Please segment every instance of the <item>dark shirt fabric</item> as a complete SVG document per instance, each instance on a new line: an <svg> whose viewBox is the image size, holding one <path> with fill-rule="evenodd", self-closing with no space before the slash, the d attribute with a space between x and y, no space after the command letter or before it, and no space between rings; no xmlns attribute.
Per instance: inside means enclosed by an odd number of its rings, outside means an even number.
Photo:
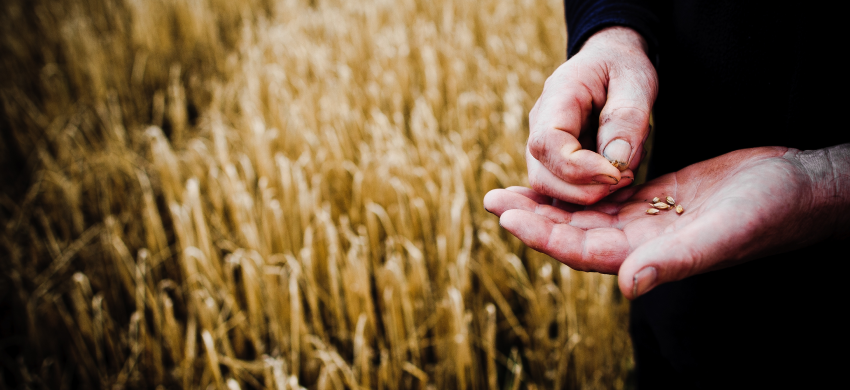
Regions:
<svg viewBox="0 0 850 390"><path fill-rule="evenodd" d="M659 74L659 95L654 107L655 135L649 173L650 179L734 150L760 146L785 146L808 150L850 142L850 125L843 115L848 98L844 62L839 60L847 38L841 10L820 4L720 0L658 1L567 0L568 56L574 55L589 36L608 25L630 26L643 35L650 45L650 57ZM753 261L746 264L662 285L632 303L630 330L635 351L638 389L745 388L817 388L819 384L843 382L847 364L848 326L843 317L846 286L847 242L832 240L802 249Z"/></svg>

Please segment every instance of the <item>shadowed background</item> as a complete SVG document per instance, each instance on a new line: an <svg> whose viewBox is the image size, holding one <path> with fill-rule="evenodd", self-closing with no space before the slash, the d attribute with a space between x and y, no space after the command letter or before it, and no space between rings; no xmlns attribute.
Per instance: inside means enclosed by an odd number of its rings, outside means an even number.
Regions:
<svg viewBox="0 0 850 390"><path fill-rule="evenodd" d="M498 227L498 219L482 209L482 196L492 188L526 183L523 154L528 113L549 74L563 61L566 40L560 1L376 1L77 0L13 0L1 5L0 157L0 384L13 388L318 388L447 388L470 389L622 388L632 363L627 328L627 303L619 294L615 277L576 272L530 249Z"/></svg>

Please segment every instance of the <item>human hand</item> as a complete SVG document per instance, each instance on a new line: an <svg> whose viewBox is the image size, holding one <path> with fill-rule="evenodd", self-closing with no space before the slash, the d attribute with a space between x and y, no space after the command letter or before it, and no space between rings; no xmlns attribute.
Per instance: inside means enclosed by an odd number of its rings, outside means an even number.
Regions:
<svg viewBox="0 0 850 390"><path fill-rule="evenodd" d="M697 274L734 265L749 260L802 247L836 235L846 237L850 232L850 143L833 148L802 152L795 149L771 147L740 150L687 167L639 186L623 190L592 206L584 207L566 204L524 187L493 190L484 197L485 208L500 217L500 224L532 248L547 254L577 270L619 274L619 287L627 298L634 299L662 283L679 280ZM672 210L649 216L646 212L653 197L663 198L669 195L686 210L680 216Z"/></svg>
<svg viewBox="0 0 850 390"><path fill-rule="evenodd" d="M526 156L530 185L538 193L578 204L593 204L614 191L632 183L643 153L643 144L649 134L649 116L657 94L658 84L655 69L647 57L648 46L640 34L626 27L610 27L600 31L588 39L579 52L557 69L546 81L543 92L529 114L530 132L526 150ZM612 162L621 167L616 169Z"/></svg>

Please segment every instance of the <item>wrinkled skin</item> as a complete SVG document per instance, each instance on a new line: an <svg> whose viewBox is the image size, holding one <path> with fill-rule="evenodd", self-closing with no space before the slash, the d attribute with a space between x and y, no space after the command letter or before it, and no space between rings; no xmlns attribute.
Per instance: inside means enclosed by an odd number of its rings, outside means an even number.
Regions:
<svg viewBox="0 0 850 390"><path fill-rule="evenodd" d="M643 38L631 29L620 27L610 27L597 33L588 40L577 54L558 68L546 81L543 92L529 114L530 130L526 151L526 159L531 187L539 193L576 204L593 204L617 189L627 186L635 180L633 172L638 167L643 156L643 144L649 133L649 116L658 91L657 74L646 54L648 46ZM622 173L608 160L621 161L624 165Z"/></svg>
<svg viewBox="0 0 850 390"><path fill-rule="evenodd" d="M575 269L619 275L619 286L627 298L633 299L660 284L772 254L797 248L831 237L847 237L850 227L848 220L850 197L850 143L822 150L802 152L793 148L771 147L740 150L696 164L641 185L616 192L600 202L587 207L566 203L524 187L493 190L484 197L485 208L499 217L502 226L531 247L549 255ZM645 214L653 197L663 198L669 195L686 210L680 216L673 210L662 211L657 215Z"/></svg>
<svg viewBox="0 0 850 390"><path fill-rule="evenodd" d="M778 147L741 150L687 167L638 187L628 188L643 157L643 145L649 133L649 117L659 89L657 74L647 56L648 44L637 32L625 27L608 27L589 37L577 54L563 64L547 79L543 92L530 113L530 132L525 153L531 188L514 187L489 192L484 200L486 208L500 217L501 225L528 245L576 269L618 274L620 288L626 297L633 299L660 284L802 246L835 236L848 237L850 227L850 144L808 152ZM646 214L650 198L670 195L686 208L682 216L668 210L655 215Z"/></svg>

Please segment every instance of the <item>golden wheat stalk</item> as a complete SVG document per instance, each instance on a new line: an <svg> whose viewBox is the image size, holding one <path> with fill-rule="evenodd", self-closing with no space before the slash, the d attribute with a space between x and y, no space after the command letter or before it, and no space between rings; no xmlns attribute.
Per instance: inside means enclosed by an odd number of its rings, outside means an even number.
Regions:
<svg viewBox="0 0 850 390"><path fill-rule="evenodd" d="M2 337L24 343L0 350L16 376L2 384L37 387L325 388L622 388L632 360L625 325L626 302L617 295L616 278L575 272L528 248L502 230L480 203L488 189L525 183L524 148L528 113L548 74L563 60L565 36L560 1L366 1L80 0L13 0L2 6L4 80L0 84L5 130L0 156L4 173L19 162L27 167L17 180L3 181L0 205L3 287L0 292L11 334Z"/></svg>

